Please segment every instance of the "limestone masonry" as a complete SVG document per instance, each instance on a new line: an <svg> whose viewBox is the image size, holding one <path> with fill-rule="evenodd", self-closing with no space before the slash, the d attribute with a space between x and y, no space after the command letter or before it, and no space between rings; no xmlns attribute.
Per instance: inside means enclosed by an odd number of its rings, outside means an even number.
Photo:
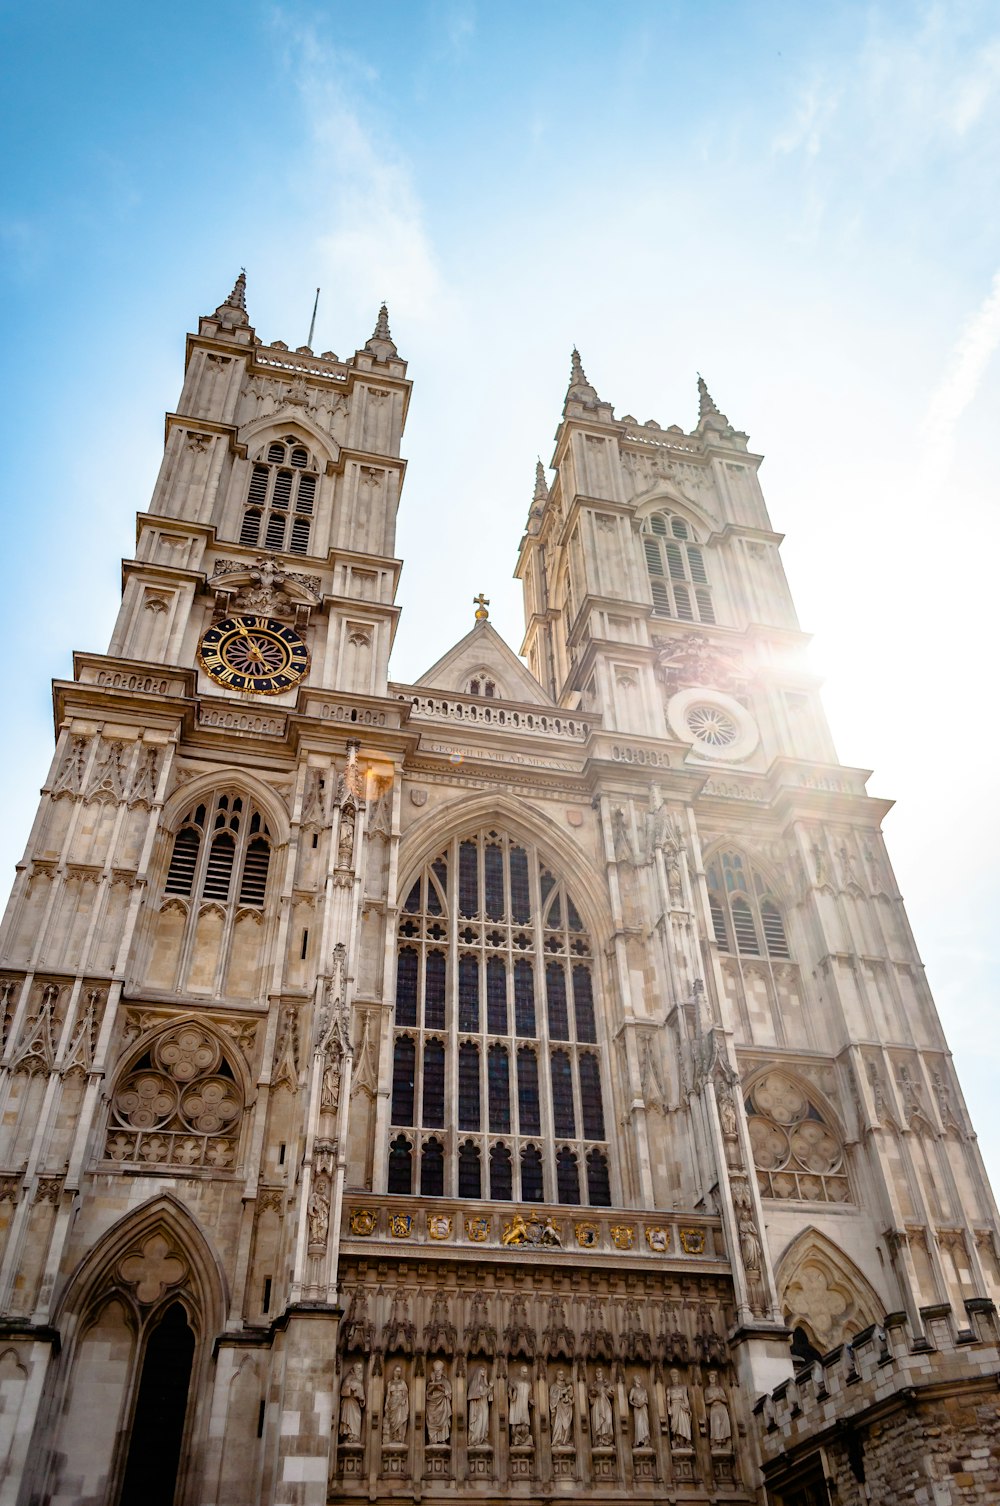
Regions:
<svg viewBox="0 0 1000 1506"><path fill-rule="evenodd" d="M521 659L495 633L480 593L467 635L412 686L388 681L400 563L393 551L410 383L382 308L372 337L348 359L256 340L243 279L188 340L184 381L149 511L141 514L109 653L75 655L73 680L55 683L56 750L0 934L0 1442L0 1506L314 1506L334 1502L770 1502L777 1506L981 1506L1000 1499L997 1212L891 869L864 771L837 762L748 446L700 382L694 431L614 416L575 353L550 470L539 465L517 565L527 621Z"/></svg>

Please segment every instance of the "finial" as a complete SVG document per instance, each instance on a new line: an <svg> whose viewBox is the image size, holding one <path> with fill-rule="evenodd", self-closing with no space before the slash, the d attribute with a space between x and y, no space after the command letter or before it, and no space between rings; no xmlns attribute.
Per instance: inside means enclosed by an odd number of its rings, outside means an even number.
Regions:
<svg viewBox="0 0 1000 1506"><path fill-rule="evenodd" d="M246 313L246 275L245 268L241 268L233 288L225 303Z"/></svg>
<svg viewBox="0 0 1000 1506"><path fill-rule="evenodd" d="M388 319L388 313L386 303L382 301L374 331L364 347L378 356L397 355L397 350L391 335Z"/></svg>
<svg viewBox="0 0 1000 1506"><path fill-rule="evenodd" d="M709 417L725 418L715 403L700 372L697 378L699 401L699 420Z"/></svg>
<svg viewBox="0 0 1000 1506"><path fill-rule="evenodd" d="M489 616L488 608L489 604L489 599L485 598L484 594L480 592L477 597L473 598L473 603L476 607L475 616L477 623L485 622Z"/></svg>
<svg viewBox="0 0 1000 1506"><path fill-rule="evenodd" d="M214 317L227 329L248 325L246 298L246 275L245 268L241 268L232 290L226 299L215 311Z"/></svg>
<svg viewBox="0 0 1000 1506"><path fill-rule="evenodd" d="M549 490L542 462L539 457L536 464L535 482L533 500L537 503L543 503L548 498Z"/></svg>
<svg viewBox="0 0 1000 1506"><path fill-rule="evenodd" d="M574 346L571 357L571 375L569 387L567 393L567 399L572 398L588 404L594 404L599 401L596 391L590 383L583 368L579 350Z"/></svg>

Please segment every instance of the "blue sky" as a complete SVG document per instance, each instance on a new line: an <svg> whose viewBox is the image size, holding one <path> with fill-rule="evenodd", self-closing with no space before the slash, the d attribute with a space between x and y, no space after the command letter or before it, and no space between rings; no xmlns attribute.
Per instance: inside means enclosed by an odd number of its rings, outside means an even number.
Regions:
<svg viewBox="0 0 1000 1506"><path fill-rule="evenodd" d="M695 371L767 459L761 476L804 627L817 635L813 652L842 759L876 769L869 788L900 801L886 823L891 853L986 1152L1000 1171L996 943L998 818L995 641L1000 303L1000 20L993 5L706 3L561 4L76 4L35 2L0 6L5 170L0 216L6 588L0 601L11 701L0 765L12 795L0 855L7 872L20 854L51 745L50 676L68 673L70 647L105 648L137 509L146 506L162 448L162 416L179 394L185 330L221 299L246 264L251 317L262 337L304 342L315 285L323 287L314 346L347 354L367 337L382 297L417 387L403 450L411 462L399 522L404 617L393 672L412 679L471 624L471 595L485 589L507 641L520 644L520 593L510 577L538 454L548 461L575 340L597 390L623 413L692 425Z"/></svg>

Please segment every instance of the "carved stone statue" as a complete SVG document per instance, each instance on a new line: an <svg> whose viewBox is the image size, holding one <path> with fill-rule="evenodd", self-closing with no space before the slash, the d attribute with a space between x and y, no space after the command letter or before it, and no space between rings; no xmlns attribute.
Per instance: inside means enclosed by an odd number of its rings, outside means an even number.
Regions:
<svg viewBox="0 0 1000 1506"><path fill-rule="evenodd" d="M574 1396L572 1383L567 1381L564 1369L560 1368L556 1372L555 1379L549 1389L549 1401L551 1436L551 1445L553 1449L572 1446L573 1436Z"/></svg>
<svg viewBox="0 0 1000 1506"><path fill-rule="evenodd" d="M355 814L352 806L347 806L342 812L339 831L338 844L338 856L337 861L339 867L350 867L353 861L355 828Z"/></svg>
<svg viewBox="0 0 1000 1506"><path fill-rule="evenodd" d="M591 1406L591 1421L592 1443L594 1447L612 1447L614 1440L614 1423L612 1403L613 1390L605 1378L603 1368L597 1367L594 1381L588 1390Z"/></svg>
<svg viewBox="0 0 1000 1506"><path fill-rule="evenodd" d="M311 1245L326 1244L329 1223L329 1201L326 1189L322 1182L317 1181L311 1192L308 1207L309 1241Z"/></svg>
<svg viewBox="0 0 1000 1506"><path fill-rule="evenodd" d="M639 1374L635 1374L628 1395L629 1406L632 1410L633 1426L633 1449L649 1447L650 1437L648 1401L648 1393Z"/></svg>
<svg viewBox="0 0 1000 1506"><path fill-rule="evenodd" d="M328 1052L322 1080L321 1109L325 1112L335 1112L339 1104L341 1080L341 1068L340 1051L331 1048Z"/></svg>
<svg viewBox="0 0 1000 1506"><path fill-rule="evenodd" d="M533 1405L530 1374L527 1365L521 1365L516 1378L508 1384L508 1418L511 1431L511 1442L514 1447L531 1447L531 1409Z"/></svg>
<svg viewBox="0 0 1000 1506"><path fill-rule="evenodd" d="M365 1405L365 1396L362 1363L354 1363L341 1385L340 1400L339 1437L345 1444L357 1444L361 1443L362 1425L362 1411Z"/></svg>
<svg viewBox="0 0 1000 1506"><path fill-rule="evenodd" d="M731 1448L732 1429L725 1389L719 1384L717 1372L709 1371L704 1396L708 1418L710 1444L714 1448Z"/></svg>
<svg viewBox="0 0 1000 1506"><path fill-rule="evenodd" d="M682 1382L679 1370L673 1369L669 1373L670 1384L667 1390L667 1409L671 1446L690 1450L692 1444L692 1417L690 1399L687 1386Z"/></svg>
<svg viewBox="0 0 1000 1506"><path fill-rule="evenodd" d="M452 1387L444 1371L444 1366L442 1360L435 1360L426 1388L426 1421L428 1441L433 1444L445 1444L449 1441L452 1418Z"/></svg>
<svg viewBox="0 0 1000 1506"><path fill-rule="evenodd" d="M409 1417L409 1397L408 1388L402 1374L402 1367L396 1364L386 1388L386 1395L384 1409L384 1429L386 1441L391 1444L404 1444Z"/></svg>
<svg viewBox="0 0 1000 1506"><path fill-rule="evenodd" d="M737 1114L731 1088L726 1084L721 1084L718 1093L718 1107L723 1135L727 1138L735 1138L737 1134Z"/></svg>
<svg viewBox="0 0 1000 1506"><path fill-rule="evenodd" d="M467 1391L468 1405L468 1443L470 1447L483 1446L489 1442L490 1404L493 1399L493 1387L489 1380L485 1367L479 1366L474 1372Z"/></svg>
<svg viewBox="0 0 1000 1506"><path fill-rule="evenodd" d="M762 1252L762 1247L755 1223L749 1212L743 1212L739 1219L739 1238L741 1254L744 1266L747 1271L756 1271L760 1269Z"/></svg>

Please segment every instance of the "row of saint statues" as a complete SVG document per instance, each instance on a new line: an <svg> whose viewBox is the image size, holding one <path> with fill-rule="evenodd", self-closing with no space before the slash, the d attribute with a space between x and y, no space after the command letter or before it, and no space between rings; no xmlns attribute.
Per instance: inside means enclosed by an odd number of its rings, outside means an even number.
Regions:
<svg viewBox="0 0 1000 1506"><path fill-rule="evenodd" d="M427 1441L430 1445L449 1445L453 1421L453 1391L442 1360L435 1360L426 1382L424 1406ZM532 1412L536 1404L529 1366L521 1365L507 1381L507 1416L511 1448L532 1449ZM552 1450L573 1449L576 1391L564 1369L558 1368L548 1388L549 1425ZM602 1367L597 1367L587 1389L591 1443L595 1449L614 1448L614 1388ZM363 1364L356 1361L345 1375L340 1391L339 1438L344 1446L360 1446L366 1397ZM467 1435L469 1449L488 1446L494 1386L484 1365L474 1368L467 1388ZM410 1393L401 1365L394 1365L385 1388L382 1440L389 1447L405 1445L410 1423ZM694 1446L690 1391L678 1370L672 1369L666 1391L666 1421L672 1450L689 1450ZM715 1371L709 1371L703 1395L710 1443L714 1449L731 1449L732 1427L727 1397ZM635 1450L651 1447L649 1395L641 1375L635 1372L627 1397L631 1420L631 1446Z"/></svg>

